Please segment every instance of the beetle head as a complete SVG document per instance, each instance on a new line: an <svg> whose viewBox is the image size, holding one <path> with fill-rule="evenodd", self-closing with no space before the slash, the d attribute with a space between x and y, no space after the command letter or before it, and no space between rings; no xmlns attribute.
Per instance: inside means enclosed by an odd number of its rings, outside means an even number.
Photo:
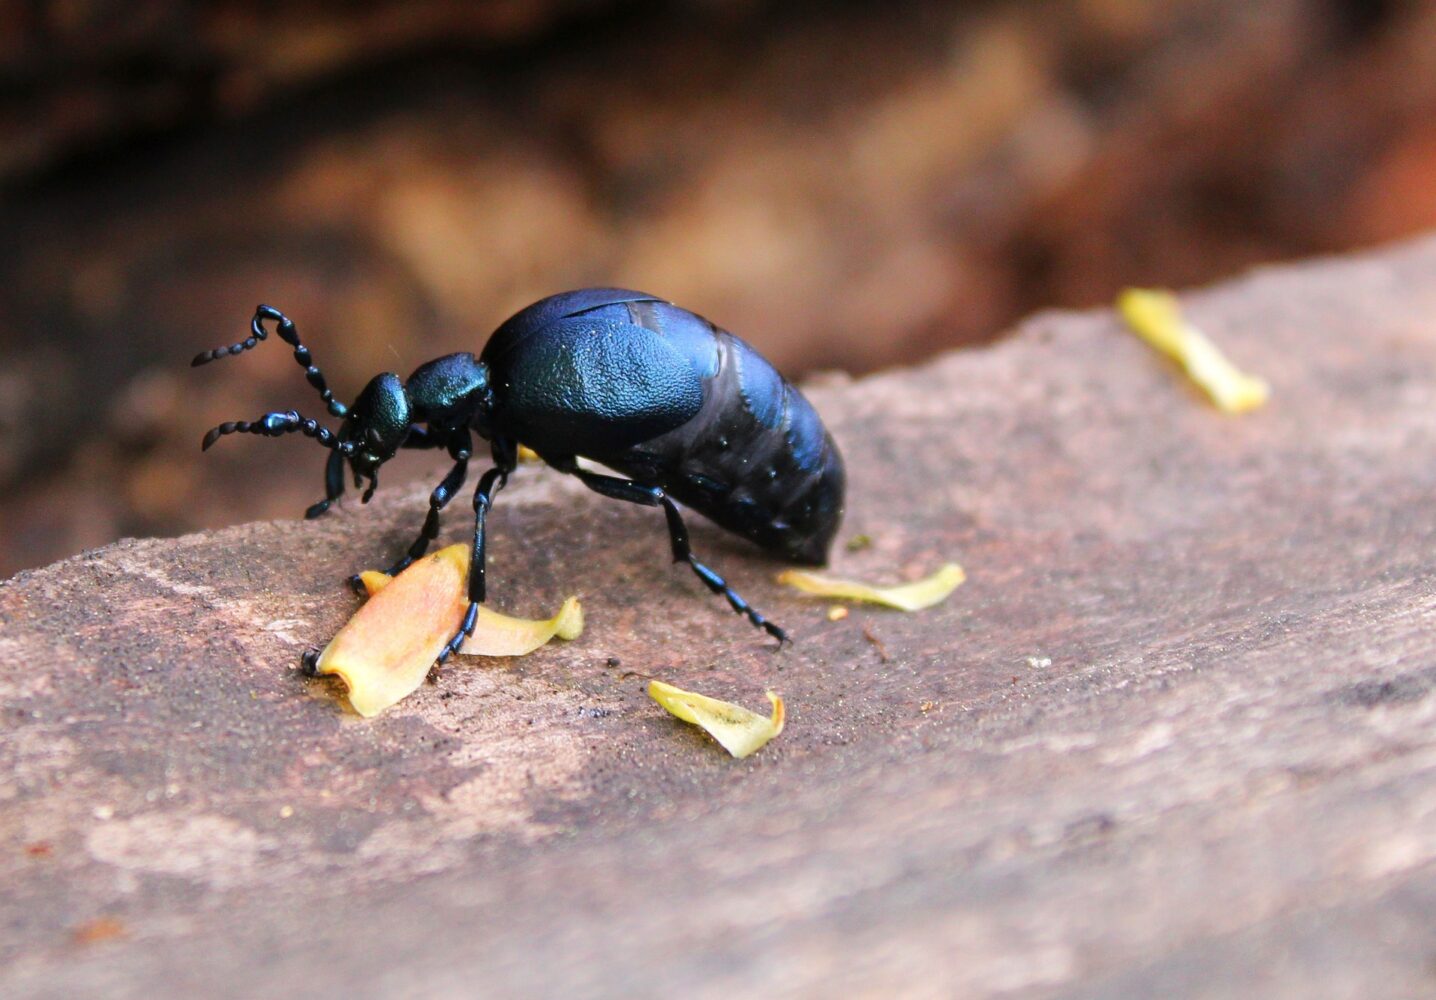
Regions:
<svg viewBox="0 0 1436 1000"><path fill-rule="evenodd" d="M371 480L363 498L366 503L375 489L378 467L392 458L407 436L410 423L411 407L403 382L393 373L381 373L369 382L349 409L339 435L341 441L350 447L345 448L357 487L363 477Z"/></svg>

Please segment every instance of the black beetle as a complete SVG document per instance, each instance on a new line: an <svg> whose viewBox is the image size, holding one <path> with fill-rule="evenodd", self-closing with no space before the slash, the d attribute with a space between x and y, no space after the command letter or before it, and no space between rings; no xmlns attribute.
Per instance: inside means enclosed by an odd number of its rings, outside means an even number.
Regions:
<svg viewBox="0 0 1436 1000"><path fill-rule="evenodd" d="M267 337L264 321L272 321L332 415L344 421L337 434L294 411L268 413L256 421L225 422L204 435L203 449L228 433L305 434L331 450L325 473L325 497L305 512L309 519L323 514L344 490L344 462L349 462L357 489L367 478L364 503L374 494L378 468L401 448L445 449L455 464L431 494L429 511L417 539L388 572L396 573L424 554L438 533L440 512L463 484L472 450L471 431L490 441L495 466L482 475L474 497L475 525L468 587L469 607L459 631L438 658L441 664L472 631L485 593L485 516L516 464L519 442L535 450L547 464L607 497L664 509L675 561L687 562L707 587L725 596L733 609L784 643L787 634L755 610L693 554L676 500L791 562L824 564L843 512L845 469L835 444L809 402L748 344L699 316L646 293L598 287L553 295L518 312L497 329L477 360L471 353L451 353L420 366L406 381L386 372L373 378L350 407L336 400L290 319L271 306L258 306L246 341L198 354L193 366L248 350ZM578 466L582 456L629 477L605 475Z"/></svg>

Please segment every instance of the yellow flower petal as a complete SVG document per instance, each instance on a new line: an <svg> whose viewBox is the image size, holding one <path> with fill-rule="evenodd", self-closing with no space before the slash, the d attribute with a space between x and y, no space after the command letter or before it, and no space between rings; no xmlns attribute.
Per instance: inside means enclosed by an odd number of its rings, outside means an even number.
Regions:
<svg viewBox="0 0 1436 1000"><path fill-rule="evenodd" d="M1259 407L1269 399L1270 388L1263 379L1239 371L1203 333L1183 320L1176 295L1163 291L1128 288L1118 296L1117 307L1129 327L1152 346L1177 361L1196 384L1205 391L1218 408L1227 413L1242 413Z"/></svg>
<svg viewBox="0 0 1436 1000"><path fill-rule="evenodd" d="M654 680L649 683L648 694L663 708L678 719L703 728L735 758L743 758L752 754L781 733L785 720L785 710L782 698L771 691L765 693L773 708L771 718L765 717L740 706Z"/></svg>
<svg viewBox="0 0 1436 1000"><path fill-rule="evenodd" d="M778 582L792 586L801 591L818 596L875 603L907 611L916 611L936 605L946 599L966 578L963 569L957 563L948 563L928 577L912 583L893 586L876 586L799 570L787 570L777 575Z"/></svg>
<svg viewBox="0 0 1436 1000"><path fill-rule="evenodd" d="M554 637L570 640L581 634L584 624L582 609L577 597L571 596L564 603L556 615L547 620L532 620L506 616L481 605L474 632L457 651L462 655L503 656L521 656L536 650Z"/></svg>
<svg viewBox="0 0 1436 1000"><path fill-rule="evenodd" d="M395 578L374 570L359 574L370 599L346 624L316 661L318 672L339 675L349 689L350 702L358 713L368 718L398 702L421 684L445 644L453 637L467 608L466 585L470 553L467 545L453 545L415 562ZM570 597L552 619L534 621L510 617L481 606L474 632L458 651L464 655L514 656L530 653L555 636L571 640L583 632L583 614L578 598Z"/></svg>
<svg viewBox="0 0 1436 1000"><path fill-rule="evenodd" d="M385 573L376 570L362 571L359 575L367 596L372 597L376 594L394 578Z"/></svg>

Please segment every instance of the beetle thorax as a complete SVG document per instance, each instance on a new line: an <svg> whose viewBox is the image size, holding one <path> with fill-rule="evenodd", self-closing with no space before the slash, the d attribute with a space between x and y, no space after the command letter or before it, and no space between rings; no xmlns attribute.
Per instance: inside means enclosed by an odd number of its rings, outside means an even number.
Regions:
<svg viewBox="0 0 1436 1000"><path fill-rule="evenodd" d="M472 426L482 429L487 424L486 415L492 404L488 368L470 353L464 352L444 356L425 363L411 374L405 385L414 421L426 423L434 430L453 431Z"/></svg>

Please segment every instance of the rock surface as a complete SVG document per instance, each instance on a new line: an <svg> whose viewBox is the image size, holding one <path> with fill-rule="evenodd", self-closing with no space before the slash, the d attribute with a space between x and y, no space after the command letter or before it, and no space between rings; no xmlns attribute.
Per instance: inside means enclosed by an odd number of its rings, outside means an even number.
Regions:
<svg viewBox="0 0 1436 1000"><path fill-rule="evenodd" d="M7 996L291 995L602 996L778 994L1100 996L1417 996L1436 992L1436 634L1436 239L1365 256L1264 272L1184 299L1190 317L1275 389L1268 408L1235 420L1218 415L1107 313L1041 315L998 346L811 393L847 453L853 484L845 537L870 535L871 547L835 553L839 571L872 578L910 576L957 557L970 579L942 608L912 616L859 608L831 623L824 606L778 589L762 556L700 525L694 544L798 641L780 654L667 561L660 517L588 494L526 466L493 514L496 603L535 614L578 591L590 623L581 639L517 660L454 668L375 721L358 720L330 685L297 674L298 653L332 634L354 607L341 578L393 555L416 529L426 487L417 484L318 522L261 523L173 541L124 541L0 583L0 992ZM757 706L770 686L788 699L788 731L753 758L737 763L644 697L650 675ZM459 503L444 538L464 536Z"/></svg>

